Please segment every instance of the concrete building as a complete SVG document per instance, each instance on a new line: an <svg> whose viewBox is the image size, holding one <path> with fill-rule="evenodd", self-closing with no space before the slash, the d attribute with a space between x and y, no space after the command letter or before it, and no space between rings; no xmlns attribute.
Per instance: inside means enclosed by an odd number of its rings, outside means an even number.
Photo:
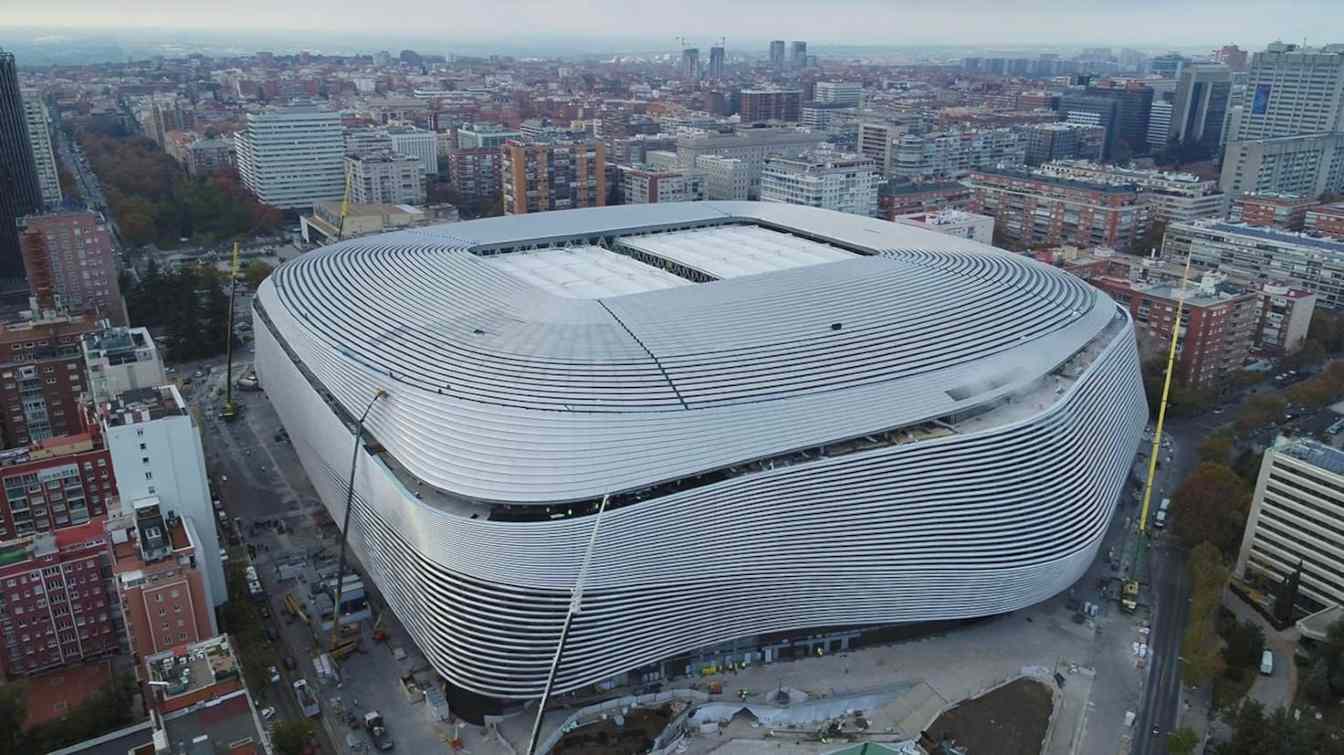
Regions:
<svg viewBox="0 0 1344 755"><path fill-rule="evenodd" d="M1344 241L1318 238L1282 230L1210 221L1169 225L1163 243L1163 256L1182 259L1189 254L1194 265L1223 272L1241 284L1257 287L1268 284L1316 293L1318 305L1334 311L1344 311Z"/></svg>
<svg viewBox="0 0 1344 755"><path fill-rule="evenodd" d="M502 183L505 213L512 215L582 207L606 206L608 191L606 173L605 147L601 142L556 140L548 140L537 142L509 141L503 148Z"/></svg>
<svg viewBox="0 0 1344 755"><path fill-rule="evenodd" d="M1205 273L1200 281L1183 290L1177 284L1137 282L1133 280L1100 276L1091 278L1090 282L1107 293L1133 315L1141 341L1141 350L1154 355L1165 354L1174 327L1181 327L1174 378L1184 385L1205 388L1216 386L1243 365L1254 341L1261 308L1260 298L1255 291L1229 285L1216 273ZM1182 300L1183 306L1179 324L1175 320L1175 310Z"/></svg>
<svg viewBox="0 0 1344 755"><path fill-rule="evenodd" d="M1147 235L1151 221L1151 210L1140 200L1138 186L1131 184L1097 183L1034 175L1025 171L999 170L979 170L971 173L967 182L974 193L970 211L996 218L996 229L1002 241L1015 247L1029 248L1070 244L1086 248L1104 246L1126 252Z"/></svg>
<svg viewBox="0 0 1344 755"><path fill-rule="evenodd" d="M946 209L967 210L972 203L973 193L970 188L959 182L933 183L916 183L888 181L879 188L879 200L880 216L888 220L893 220L897 217L922 212L926 213Z"/></svg>
<svg viewBox="0 0 1344 755"><path fill-rule="evenodd" d="M861 82L839 81L818 81L815 85L813 101L819 103L834 104L846 107L861 108L863 101L863 86Z"/></svg>
<svg viewBox="0 0 1344 755"><path fill-rule="evenodd" d="M97 329L95 318L89 315L52 315L38 319L0 325L0 390L0 404L7 408L0 417L4 448L16 448L54 437L74 434L84 430L79 398L86 390L81 342L84 335Z"/></svg>
<svg viewBox="0 0 1344 755"><path fill-rule="evenodd" d="M393 152L403 156L412 157L419 162L424 176L436 176L438 172L438 147L436 132L409 126L390 126L386 130Z"/></svg>
<svg viewBox="0 0 1344 755"><path fill-rule="evenodd" d="M706 73L707 78L716 80L721 78L725 75L726 55L725 47L716 45L710 47L709 58Z"/></svg>
<svg viewBox="0 0 1344 755"><path fill-rule="evenodd" d="M789 67L794 70L800 70L807 65L807 43L804 41L793 41L790 46L789 62Z"/></svg>
<svg viewBox="0 0 1344 755"><path fill-rule="evenodd" d="M1106 131L1106 139L1103 157L1110 159L1118 133L1118 103L1113 99L1085 94L1081 92L1071 92L1060 96L1059 110L1066 122L1081 125L1101 127Z"/></svg>
<svg viewBox="0 0 1344 755"><path fill-rule="evenodd" d="M813 133L788 128L747 129L727 134L716 133L682 137L677 140L677 151L682 167L691 168L697 166L697 159L703 155L713 155L743 160L751 177L749 197L755 198L760 196L760 177L766 158L772 156L794 157L817 148L823 143L822 137Z"/></svg>
<svg viewBox="0 0 1344 755"><path fill-rule="evenodd" d="M27 116L18 82L16 64L13 54L0 49L0 280L6 288L22 282L25 273L16 225L17 219L42 211L44 204L40 183L28 135Z"/></svg>
<svg viewBox="0 0 1344 755"><path fill-rule="evenodd" d="M1025 165L1034 166L1058 160L1101 160L1105 148L1106 132L1104 127L1070 123L1044 123L1020 127L1019 131L1025 138Z"/></svg>
<svg viewBox="0 0 1344 755"><path fill-rule="evenodd" d="M281 209L306 209L323 199L341 199L345 189L344 157L345 153L344 133L339 113L310 107L297 107L248 112L246 128L234 137L239 174L245 186L263 203Z"/></svg>
<svg viewBox="0 0 1344 755"><path fill-rule="evenodd" d="M25 90L22 94L23 104L30 146L40 190L45 208L52 209L60 206L63 198L60 184L58 168L52 146L49 113L37 90Z"/></svg>
<svg viewBox="0 0 1344 755"><path fill-rule="evenodd" d="M426 203L426 188L422 161L416 157L388 152L346 156L346 169L350 175L351 201L360 204L384 204L420 206Z"/></svg>
<svg viewBox="0 0 1344 755"><path fill-rule="evenodd" d="M508 129L498 124L480 123L461 126L457 130L457 143L459 149L474 149L483 148L498 149L510 140L522 139L522 132Z"/></svg>
<svg viewBox="0 0 1344 755"><path fill-rule="evenodd" d="M482 147L451 150L447 156L448 180L454 191L465 203L477 202L500 195L502 191L502 179L503 153L499 147Z"/></svg>
<svg viewBox="0 0 1344 755"><path fill-rule="evenodd" d="M1220 187L1226 193L1285 193L1311 196L1344 191L1344 132L1238 141L1227 144L1220 177Z"/></svg>
<svg viewBox="0 0 1344 755"><path fill-rule="evenodd" d="M1106 80L1085 89L1088 97L1110 99L1116 103L1113 129L1108 130L1108 147L1106 157L1115 159L1122 144L1127 146L1130 154L1137 155L1146 153L1148 145L1146 132L1154 96L1154 90L1139 81Z"/></svg>
<svg viewBox="0 0 1344 755"><path fill-rule="evenodd" d="M1173 52L1163 55L1155 56L1149 60L1148 70L1152 73L1166 79L1178 79L1188 61L1185 57Z"/></svg>
<svg viewBox="0 0 1344 755"><path fill-rule="evenodd" d="M1186 144L1198 144L1209 154L1213 154L1222 143L1224 127L1230 102L1232 83L1232 71L1228 66L1217 64L1188 64L1181 70L1174 98L1168 138Z"/></svg>
<svg viewBox="0 0 1344 755"><path fill-rule="evenodd" d="M743 89L739 96L739 114L743 124L770 122L783 122L798 123L801 118L802 91L797 89Z"/></svg>
<svg viewBox="0 0 1344 755"><path fill-rule="evenodd" d="M1300 568L1301 576L1298 592L1298 607L1309 612L1344 603L1344 537L1338 525L1344 514L1344 452L1306 437L1290 438L1281 436L1264 452L1234 573L1242 579L1276 585Z"/></svg>
<svg viewBox="0 0 1344 755"><path fill-rule="evenodd" d="M895 222L929 230L946 235L973 240L988 245L992 243L993 239L995 221L993 217L985 216L953 209L943 209L893 217Z"/></svg>
<svg viewBox="0 0 1344 755"><path fill-rule="evenodd" d="M1009 169L1024 166L1026 156L1026 141L1018 131L1008 128L981 130L953 130L922 135L905 134L897 142L893 175L913 181L942 181L964 177L974 170L982 168L1002 168Z"/></svg>
<svg viewBox="0 0 1344 755"><path fill-rule="evenodd" d="M802 155L796 158L773 157L766 160L761 179L761 201L801 205L876 218L878 207L878 190L881 179L872 160L866 156L848 153L816 152Z"/></svg>
<svg viewBox="0 0 1344 755"><path fill-rule="evenodd" d="M111 231L102 214L91 211L68 211L28 217L22 223L25 233L36 233L42 236L42 251L50 270L53 293L60 297L60 305L70 312L92 314L98 319L106 319L116 325L125 325L127 321L126 306L120 290L117 250Z"/></svg>
<svg viewBox="0 0 1344 755"><path fill-rule="evenodd" d="M1261 311L1255 337L1256 347L1271 354L1286 354L1298 351L1307 337L1317 298L1315 294L1308 291L1275 284L1264 284L1258 292L1261 302Z"/></svg>
<svg viewBox="0 0 1344 755"><path fill-rule="evenodd" d="M209 582L204 573L206 549L217 549L216 541L202 542L192 522L165 508L156 497L135 501L131 509L109 517L107 525L115 587L131 653L137 662L186 643L195 643L218 635L213 606L225 602L211 597Z"/></svg>
<svg viewBox="0 0 1344 755"><path fill-rule="evenodd" d="M345 128L343 135L346 156L360 155L392 151L392 142L385 128L374 126L358 126Z"/></svg>
<svg viewBox="0 0 1344 755"><path fill-rule="evenodd" d="M1230 223L1264 227L1274 227L1282 230L1299 231L1303 230L1308 210L1316 205L1314 197L1291 194L1279 194L1267 192L1239 195L1233 199L1227 218Z"/></svg>
<svg viewBox="0 0 1344 755"><path fill-rule="evenodd" d="M623 204L647 204L665 202L701 201L705 199L705 178L702 174L680 170L658 170L642 164L618 166L622 184Z"/></svg>
<svg viewBox="0 0 1344 755"><path fill-rule="evenodd" d="M87 385L90 397L96 406L113 400L118 395L131 390L155 387L169 383L156 344L145 327L107 327L83 335L81 346L88 375Z"/></svg>
<svg viewBox="0 0 1344 755"><path fill-rule="evenodd" d="M186 520L189 528L199 535L194 540L207 546L195 556L202 562L209 593L216 606L229 599L220 552L213 544L218 542L215 513L209 492L201 435L188 406L174 384L160 387L127 391L99 407L101 429L110 454L120 495L122 513L133 513L138 505L150 501Z"/></svg>
<svg viewBox="0 0 1344 755"><path fill-rule="evenodd" d="M908 127L887 122L860 122L857 141L859 152L873 159L880 173L887 177L893 176L896 162L896 146L900 138L908 131Z"/></svg>
<svg viewBox="0 0 1344 755"><path fill-rule="evenodd" d="M1336 204L1318 205L1307 210L1304 217L1304 228L1307 233L1331 237L1337 239L1344 240L1344 203L1334 203Z"/></svg>
<svg viewBox="0 0 1344 755"><path fill-rule="evenodd" d="M1042 165L1033 172L1040 175L1085 181L1132 185L1139 187L1139 199L1151 207L1153 220L1165 223L1224 217L1227 212L1227 196L1218 191L1217 182L1191 174L1147 169L1128 168L1082 160L1065 160Z"/></svg>
<svg viewBox="0 0 1344 755"><path fill-rule="evenodd" d="M344 233L340 234L341 218L341 201L326 201L315 204L311 215L300 216L301 235L306 243L324 245L342 239L349 239L382 232L441 223L457 222L460 218L457 209L451 205L431 205L422 208L405 205L371 204L350 204L344 222Z"/></svg>
<svg viewBox="0 0 1344 755"><path fill-rule="evenodd" d="M116 621L117 609L107 581L108 555L103 520L97 519L80 526L0 543L0 649L0 673L9 677L25 676L117 653L122 644Z"/></svg>
<svg viewBox="0 0 1344 755"><path fill-rule="evenodd" d="M1253 53L1242 100L1241 121L1237 130L1237 138L1243 141L1260 140L1344 132L1344 45L1329 45L1318 49L1276 42L1269 44L1265 51Z"/></svg>
<svg viewBox="0 0 1344 755"><path fill-rule="evenodd" d="M681 52L681 56L677 71L679 78L684 81L698 81L700 77L699 48L683 48Z"/></svg>
<svg viewBox="0 0 1344 755"><path fill-rule="evenodd" d="M1146 137L1150 151L1163 149L1169 142L1171 137L1174 106L1172 101L1164 98L1156 98L1151 105L1147 133Z"/></svg>
<svg viewBox="0 0 1344 755"><path fill-rule="evenodd" d="M786 40L772 40L769 45L769 62L771 67L777 71L784 69L786 58Z"/></svg>
<svg viewBox="0 0 1344 755"><path fill-rule="evenodd" d="M695 160L695 171L704 176L705 198L711 200L747 200L751 194L752 174L749 162L739 158L723 157L716 155L702 155Z"/></svg>
<svg viewBox="0 0 1344 755"><path fill-rule="evenodd" d="M3 484L4 503L0 507L0 542L48 533L69 527L79 526L102 516L117 501L116 481L112 474L109 454L96 425L72 435L59 436L0 452L0 480Z"/></svg>
<svg viewBox="0 0 1344 755"><path fill-rule="evenodd" d="M183 164L188 173L193 176L204 176L219 170L233 166L237 162L232 136L225 136L211 139L205 138L197 139L186 145L183 151Z"/></svg>

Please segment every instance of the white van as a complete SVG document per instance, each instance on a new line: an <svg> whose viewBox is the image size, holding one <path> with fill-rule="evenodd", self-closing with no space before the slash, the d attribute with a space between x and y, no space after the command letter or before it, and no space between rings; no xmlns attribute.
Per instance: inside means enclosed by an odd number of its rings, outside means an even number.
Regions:
<svg viewBox="0 0 1344 755"><path fill-rule="evenodd" d="M1157 529L1163 529L1166 525L1167 512L1164 510L1159 510L1154 518L1153 527Z"/></svg>
<svg viewBox="0 0 1344 755"><path fill-rule="evenodd" d="M1263 651L1260 666L1260 672L1265 675L1272 675L1274 666L1273 652L1267 649Z"/></svg>
<svg viewBox="0 0 1344 755"><path fill-rule="evenodd" d="M1170 498L1163 498L1161 501L1158 509L1160 513L1164 513L1168 512L1170 504Z"/></svg>

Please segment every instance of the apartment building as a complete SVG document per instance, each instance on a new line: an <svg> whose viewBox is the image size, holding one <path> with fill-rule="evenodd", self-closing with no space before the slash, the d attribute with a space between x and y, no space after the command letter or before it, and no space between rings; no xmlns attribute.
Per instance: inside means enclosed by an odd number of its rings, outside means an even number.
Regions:
<svg viewBox="0 0 1344 755"><path fill-rule="evenodd" d="M967 210L973 202L973 191L961 182L929 183L919 183L888 181L879 186L879 211L881 216L888 220L893 220L897 217L922 212L929 212L944 209Z"/></svg>
<svg viewBox="0 0 1344 755"><path fill-rule="evenodd" d="M521 131L506 128L500 124L477 123L460 126L456 132L458 149L478 149L485 148L497 150L510 140L520 140L523 136Z"/></svg>
<svg viewBox="0 0 1344 755"><path fill-rule="evenodd" d="M546 140L537 142L509 141L503 148L502 181L505 213L520 214L581 207L606 206L608 191L606 173L605 146L598 141Z"/></svg>
<svg viewBox="0 0 1344 755"><path fill-rule="evenodd" d="M29 139L29 146L32 153L43 204L49 209L60 207L63 197L60 185L58 168L52 146L49 115L47 107L36 90L27 89L22 92L22 101Z"/></svg>
<svg viewBox="0 0 1344 755"><path fill-rule="evenodd" d="M36 441L81 432L83 427L79 398L86 388L81 342L84 335L99 328L91 315L53 315L45 318L0 325L0 404L4 409L0 419L0 434L5 448L27 446Z"/></svg>
<svg viewBox="0 0 1344 755"><path fill-rule="evenodd" d="M500 195L502 188L502 168L504 160L503 153L499 147L462 148L450 151L447 158L448 180L454 191L463 202L477 202Z"/></svg>
<svg viewBox="0 0 1344 755"><path fill-rule="evenodd" d="M203 176L233 166L236 162L236 157L233 140L228 136L213 138L198 138L183 146L181 163L191 176Z"/></svg>
<svg viewBox="0 0 1344 755"><path fill-rule="evenodd" d="M1307 233L1332 237L1338 239L1344 239L1344 203L1317 205L1307 210L1304 216L1304 228Z"/></svg>
<svg viewBox="0 0 1344 755"><path fill-rule="evenodd" d="M1316 294L1318 306L1337 311L1344 311L1344 241L1315 237L1283 230L1213 221L1197 221L1189 223L1178 223L1168 226L1163 245L1163 256L1183 259L1190 254L1193 265L1226 273L1234 280L1247 285L1279 285Z"/></svg>
<svg viewBox="0 0 1344 755"><path fill-rule="evenodd" d="M798 89L743 89L739 96L739 117L744 124L768 122L789 122L796 123L801 119L802 91Z"/></svg>
<svg viewBox="0 0 1344 755"><path fill-rule="evenodd" d="M702 174L679 170L658 170L642 164L618 166L622 184L622 199L625 204L647 204L663 202L674 202L697 201L705 199L705 178Z"/></svg>
<svg viewBox="0 0 1344 755"><path fill-rule="evenodd" d="M1056 160L1100 160L1104 151L1106 135L1105 127L1092 126L1075 123L1043 123L1020 127L1019 132L1025 137L1025 165L1036 166Z"/></svg>
<svg viewBox="0 0 1344 755"><path fill-rule="evenodd" d="M796 158L773 157L766 160L761 179L761 201L804 205L871 217L876 217L878 208L878 190L881 179L872 160L864 155L845 153L817 152L804 154Z"/></svg>
<svg viewBox="0 0 1344 755"><path fill-rule="evenodd" d="M899 138L896 146L894 176L914 181L941 181L960 178L979 168L1014 168L1024 166L1026 157L1026 141L1018 131L1008 128L982 130L954 130L921 135L907 134Z"/></svg>
<svg viewBox="0 0 1344 755"><path fill-rule="evenodd" d="M75 527L0 543L0 653L0 672L9 677L26 676L115 653L121 648L116 605L105 575L108 567L107 540L102 519L96 519Z"/></svg>
<svg viewBox="0 0 1344 755"><path fill-rule="evenodd" d="M155 387L169 383L156 345L147 328L141 327L133 328L113 326L86 333L82 338L81 347L88 374L87 386L95 406L111 401L118 395L129 390Z"/></svg>
<svg viewBox="0 0 1344 755"><path fill-rule="evenodd" d="M861 107L863 99L863 86L861 82L841 81L817 81L815 84L813 100L818 103L833 104L845 107Z"/></svg>
<svg viewBox="0 0 1344 755"><path fill-rule="evenodd" d="M422 161L417 157L389 152L380 152L346 156L346 169L349 174L352 202L363 204L384 204L420 206L426 203L425 177Z"/></svg>
<svg viewBox="0 0 1344 755"><path fill-rule="evenodd" d="M1258 349L1273 354L1286 354L1298 351L1307 337L1316 302L1317 296L1309 291L1272 284L1264 284L1258 292L1261 303L1261 311L1256 331L1255 342Z"/></svg>
<svg viewBox="0 0 1344 755"><path fill-rule="evenodd" d="M410 126L390 126L385 129L392 151L399 155L416 159L424 176L436 176L438 172L438 138L435 132Z"/></svg>
<svg viewBox="0 0 1344 755"><path fill-rule="evenodd" d="M127 317L125 303L120 289L117 252L111 231L102 215L92 211L70 211L31 216L22 221L23 231L41 234L43 244L41 251L32 252L45 257L45 268L50 270L52 292L59 296L61 306L74 313L88 313L117 325L126 325Z"/></svg>
<svg viewBox="0 0 1344 755"><path fill-rule="evenodd" d="M0 542L44 534L85 524L115 507L117 489L109 454L97 427L93 426L77 434L56 437L0 452L0 485L3 489L0 505Z"/></svg>
<svg viewBox="0 0 1344 755"><path fill-rule="evenodd" d="M238 169L243 183L262 203L281 209L308 209L315 202L327 199L341 199L345 189L344 156L347 151L339 112L320 110L312 106L273 109L247 113L246 128L234 136Z"/></svg>
<svg viewBox="0 0 1344 755"><path fill-rule="evenodd" d="M1280 193L1317 196L1323 193L1344 191L1344 132L1282 137L1229 143L1226 148L1220 176L1220 186L1225 193Z"/></svg>
<svg viewBox="0 0 1344 755"><path fill-rule="evenodd" d="M857 139L858 151L874 160L882 176L892 176L896 161L896 143L908 130L907 126L884 122L860 122Z"/></svg>
<svg viewBox="0 0 1344 755"><path fill-rule="evenodd" d="M973 193L970 211L995 218L997 231L1003 243L1022 248L1071 244L1086 248L1102 246L1127 252L1148 234L1152 211L1140 200L1138 187L1133 184L1097 183L1035 175L1025 171L999 170L979 170L972 172L967 182Z"/></svg>
<svg viewBox="0 0 1344 755"><path fill-rule="evenodd" d="M824 141L822 137L814 133L788 128L761 128L757 129L746 129L727 134L711 133L682 137L677 140L677 152L682 167L699 170L697 160L702 156L711 155L742 160L750 176L748 198L759 198L761 173L767 158L772 156L795 157L818 148Z"/></svg>
<svg viewBox="0 0 1344 755"><path fill-rule="evenodd" d="M1264 227L1271 227L1284 230L1299 231L1303 230L1308 210L1317 204L1313 196L1267 193L1243 194L1233 198L1228 215L1228 222Z"/></svg>
<svg viewBox="0 0 1344 755"><path fill-rule="evenodd" d="M1044 164L1032 172L1039 175L1086 181L1134 185L1138 187L1140 201L1151 207L1153 220L1166 223L1188 221L1203 218L1221 218L1227 213L1227 197L1219 191L1216 182L1187 173L1128 168L1082 160L1066 160Z"/></svg>
<svg viewBox="0 0 1344 755"><path fill-rule="evenodd" d="M714 200L749 200L752 182L752 174L749 162L739 158L724 157L716 155L702 155L695 160L695 171L704 176L705 199Z"/></svg>
<svg viewBox="0 0 1344 755"><path fill-rule="evenodd" d="M951 209L942 209L899 216L892 218L894 222L924 229L945 235L973 240L985 244L992 244L995 221L992 217Z"/></svg>

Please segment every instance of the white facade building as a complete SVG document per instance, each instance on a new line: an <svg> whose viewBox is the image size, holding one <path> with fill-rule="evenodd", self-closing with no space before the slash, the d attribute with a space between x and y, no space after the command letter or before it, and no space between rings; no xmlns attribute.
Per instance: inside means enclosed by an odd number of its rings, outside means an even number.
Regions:
<svg viewBox="0 0 1344 755"><path fill-rule="evenodd" d="M48 110L36 90L24 90L21 97L26 118L31 150L33 155L43 203L50 209L60 206L63 198L59 178L59 173L51 142Z"/></svg>
<svg viewBox="0 0 1344 755"><path fill-rule="evenodd" d="M714 155L705 155L697 158L695 164L696 170L705 176L705 188L706 198L712 200L747 200L750 194L751 184L751 167L745 160Z"/></svg>
<svg viewBox="0 0 1344 755"><path fill-rule="evenodd" d="M387 133L392 145L393 151L401 155L413 157L418 160L425 176L435 176L438 172L438 156L437 135L432 131L406 126L396 126L387 128Z"/></svg>
<svg viewBox="0 0 1344 755"><path fill-rule="evenodd" d="M1149 116L1146 140L1152 149L1160 149L1165 147L1170 139L1172 118L1174 109L1173 103L1163 99L1154 99L1151 105Z"/></svg>
<svg viewBox="0 0 1344 755"><path fill-rule="evenodd" d="M677 142L677 150L683 168L692 168L701 155L715 155L739 159L744 162L750 175L749 196L753 198L760 196L761 173L767 158L774 156L795 157L818 147L824 142L819 135L802 130L781 128L745 129L731 134L707 134L680 138Z"/></svg>
<svg viewBox="0 0 1344 755"><path fill-rule="evenodd" d="M966 175L972 170L979 168L1011 168L1024 166L1026 157L1026 140L1018 131L1007 128L978 130L953 130L923 135L903 135L897 143L892 174L918 181L955 179Z"/></svg>
<svg viewBox="0 0 1344 755"><path fill-rule="evenodd" d="M771 158L766 161L761 180L761 201L803 205L871 217L877 216L879 187L881 180L874 162L868 157L856 154L816 152L803 155L797 158Z"/></svg>
<svg viewBox="0 0 1344 755"><path fill-rule="evenodd" d="M236 161L242 182L262 203L281 209L305 209L322 200L343 198L345 186L344 163L345 141L339 113L310 107L295 107L248 113L246 128L235 136Z"/></svg>
<svg viewBox="0 0 1344 755"><path fill-rule="evenodd" d="M952 209L936 210L895 217L894 222L921 228L945 235L972 240L988 245L992 244L995 222L993 217Z"/></svg>
<svg viewBox="0 0 1344 755"><path fill-rule="evenodd" d="M861 107L863 98L863 86L860 82L830 81L819 81L815 83L814 102L842 105L848 107Z"/></svg>
<svg viewBox="0 0 1344 755"><path fill-rule="evenodd" d="M622 184L622 196L625 204L644 204L674 202L700 201L705 199L705 180L703 174L681 170L658 170L646 165L634 165L630 166L619 166Z"/></svg>
<svg viewBox="0 0 1344 755"><path fill-rule="evenodd" d="M84 335L81 345L88 374L88 383L95 405L101 405L130 390L155 387L167 384L168 380L158 350L146 327L111 327Z"/></svg>
<svg viewBox="0 0 1344 755"><path fill-rule="evenodd" d="M420 160L413 156L385 152L354 156L347 156L346 167L350 174L351 202L357 204L378 204L423 206L426 202L425 178Z"/></svg>
<svg viewBox="0 0 1344 755"><path fill-rule="evenodd" d="M1307 48L1275 41L1264 51L1253 54L1241 103L1241 120L1235 136L1241 140L1256 140L1344 131L1344 45L1336 44L1318 48Z"/></svg>
<svg viewBox="0 0 1344 755"><path fill-rule="evenodd" d="M175 385L129 390L99 407L101 425L115 474L123 512L133 513L136 502L156 497L165 510L171 510L190 521L206 546L198 553L216 605L226 601L228 594L219 548L215 514L210 495L200 432L187 405Z"/></svg>
<svg viewBox="0 0 1344 755"><path fill-rule="evenodd" d="M1273 193L1312 196L1324 193L1344 191L1344 132L1324 134L1282 137L1229 143L1226 148L1220 176L1220 189L1231 195L1247 193Z"/></svg>
<svg viewBox="0 0 1344 755"><path fill-rule="evenodd" d="M1222 219L1228 212L1228 195L1220 192L1217 182L1188 173L1129 168L1083 160L1060 160L1042 165L1033 171L1037 175L1119 185L1135 184L1139 190L1139 198L1152 209L1154 219L1164 222L1182 222L1208 218Z"/></svg>

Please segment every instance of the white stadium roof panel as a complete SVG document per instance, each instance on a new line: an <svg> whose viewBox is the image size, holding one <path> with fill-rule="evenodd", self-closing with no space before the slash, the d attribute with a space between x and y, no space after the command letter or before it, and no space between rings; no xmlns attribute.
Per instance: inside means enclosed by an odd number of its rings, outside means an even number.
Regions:
<svg viewBox="0 0 1344 755"><path fill-rule="evenodd" d="M718 279L727 279L855 259L857 255L839 248L763 227L744 225L726 225L704 229L666 233L622 239L621 243L625 246L696 270Z"/></svg>
<svg viewBox="0 0 1344 755"><path fill-rule="evenodd" d="M693 284L688 280L596 246L576 246L501 254L484 258L487 264L527 283L559 296L580 299L597 299Z"/></svg>

